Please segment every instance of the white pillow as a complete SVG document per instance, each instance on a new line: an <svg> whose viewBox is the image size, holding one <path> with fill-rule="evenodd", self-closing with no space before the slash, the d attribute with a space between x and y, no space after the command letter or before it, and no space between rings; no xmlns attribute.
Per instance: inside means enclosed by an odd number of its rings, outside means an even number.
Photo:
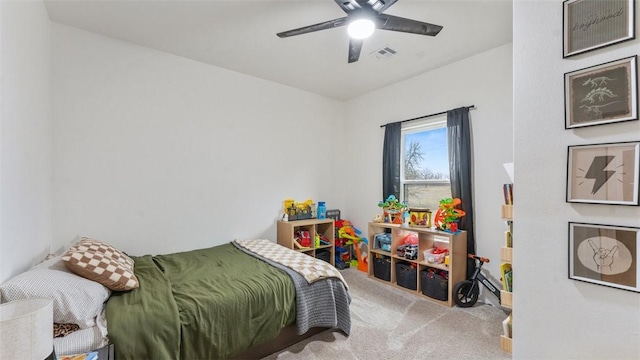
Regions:
<svg viewBox="0 0 640 360"><path fill-rule="evenodd" d="M64 261L62 261L62 255L55 255L48 258L39 263L30 269L45 269L63 271L63 272L72 273L66 266Z"/></svg>
<svg viewBox="0 0 640 360"><path fill-rule="evenodd" d="M71 323L79 325L82 329L91 327L96 325L95 319L100 313L104 303L109 297L111 292L104 286L94 281L89 280L69 272L61 270L51 270L60 266L58 256L58 262L49 260L31 269L12 278L0 286L1 297L3 302L32 298L49 298L53 300L54 316L54 323Z"/></svg>

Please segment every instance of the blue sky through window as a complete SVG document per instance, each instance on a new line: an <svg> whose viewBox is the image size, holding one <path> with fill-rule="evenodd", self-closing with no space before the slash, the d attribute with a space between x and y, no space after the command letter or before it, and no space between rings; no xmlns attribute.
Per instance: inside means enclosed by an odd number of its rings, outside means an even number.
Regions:
<svg viewBox="0 0 640 360"><path fill-rule="evenodd" d="M436 129L406 134L405 139L405 152L411 142L416 142L420 143L420 148L423 153L423 158L419 167L421 170L427 168L436 173L442 173L449 179L448 151L446 127Z"/></svg>

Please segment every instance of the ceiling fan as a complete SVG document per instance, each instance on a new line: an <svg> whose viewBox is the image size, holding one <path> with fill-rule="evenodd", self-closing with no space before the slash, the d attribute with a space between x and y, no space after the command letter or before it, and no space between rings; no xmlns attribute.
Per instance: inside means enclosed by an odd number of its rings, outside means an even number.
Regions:
<svg viewBox="0 0 640 360"><path fill-rule="evenodd" d="M398 1L396 0L334 0L348 16L278 33L278 37L283 38L349 25L348 30L350 37L348 57L348 63L352 63L358 61L364 40L367 37L373 32L375 28L386 30L432 36L436 35L442 30L442 26L432 24L385 14L383 12ZM358 33L359 26L364 26L364 33Z"/></svg>

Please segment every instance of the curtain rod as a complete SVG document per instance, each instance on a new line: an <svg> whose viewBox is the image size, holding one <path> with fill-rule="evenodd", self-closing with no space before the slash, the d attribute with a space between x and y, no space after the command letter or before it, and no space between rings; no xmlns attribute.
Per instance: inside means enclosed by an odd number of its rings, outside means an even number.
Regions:
<svg viewBox="0 0 640 360"><path fill-rule="evenodd" d="M440 112L409 119L404 120L390 123L379 126L382 128L388 125L396 123L402 123L417 120L436 116L445 114L448 112L446 111L442 111L444 112ZM468 106L464 106L464 108L471 109L475 109L475 105L472 105Z"/></svg>

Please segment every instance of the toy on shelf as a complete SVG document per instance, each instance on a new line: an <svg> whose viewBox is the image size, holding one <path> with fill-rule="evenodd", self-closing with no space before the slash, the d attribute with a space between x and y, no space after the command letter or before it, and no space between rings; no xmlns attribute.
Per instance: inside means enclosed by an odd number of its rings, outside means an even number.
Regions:
<svg viewBox="0 0 640 360"><path fill-rule="evenodd" d="M404 237L401 245L397 249L398 255L410 260L415 260L418 256L418 235L414 233L411 233Z"/></svg>
<svg viewBox="0 0 640 360"><path fill-rule="evenodd" d="M311 246L311 240L310 236L309 231L300 230L295 232L294 243L298 248L310 248Z"/></svg>
<svg viewBox="0 0 640 360"><path fill-rule="evenodd" d="M434 263L441 264L445 263L446 258L449 252L447 248L444 248L435 246L431 248L424 251L424 258L427 263Z"/></svg>
<svg viewBox="0 0 640 360"><path fill-rule="evenodd" d="M409 260L416 260L418 256L418 245L400 245L397 249L397 255Z"/></svg>
<svg viewBox="0 0 640 360"><path fill-rule="evenodd" d="M418 235L414 233L410 233L404 237L403 240L403 244L408 245L418 245Z"/></svg>
<svg viewBox="0 0 640 360"><path fill-rule="evenodd" d="M385 201L380 201L378 204L379 207L383 208L384 216L384 222L398 224L402 224L405 217L405 213L408 208L405 202L401 202L393 195L389 195Z"/></svg>
<svg viewBox="0 0 640 360"><path fill-rule="evenodd" d="M328 239L324 236L319 234L316 234L315 237L315 247L318 248L321 246L325 245L330 245L330 243Z"/></svg>
<svg viewBox="0 0 640 360"><path fill-rule="evenodd" d="M391 252L391 245L392 241L391 234L389 233L383 232L385 233L379 233L374 235L374 248L376 249L380 249L384 251Z"/></svg>
<svg viewBox="0 0 640 360"><path fill-rule="evenodd" d="M283 215L283 221L287 221L307 219L316 218L315 213L316 209L313 200L309 199L303 202L295 202L292 198L284 200L283 210L285 215L287 215L287 219L285 220Z"/></svg>
<svg viewBox="0 0 640 360"><path fill-rule="evenodd" d="M432 228L431 216L432 218L432 213L430 209L418 208L410 208L409 211L410 215L409 226L416 227L423 227Z"/></svg>
<svg viewBox="0 0 640 360"><path fill-rule="evenodd" d="M454 208L462 203L459 198L447 198L440 200L440 206L434 217L434 224L438 229L452 233L458 233L458 219L466 214L463 210Z"/></svg>

